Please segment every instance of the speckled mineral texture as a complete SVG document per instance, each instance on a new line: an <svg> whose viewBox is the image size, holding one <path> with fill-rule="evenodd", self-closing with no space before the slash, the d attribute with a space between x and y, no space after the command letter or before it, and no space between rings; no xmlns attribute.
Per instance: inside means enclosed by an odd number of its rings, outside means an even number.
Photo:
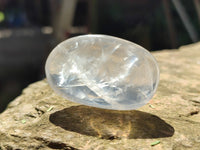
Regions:
<svg viewBox="0 0 200 150"><path fill-rule="evenodd" d="M177 50L166 50L153 53L158 61L161 70L160 79L160 83L156 94L150 102L150 103L137 110L129 111L119 111L99 109L73 103L58 96L52 91L45 80L32 84L24 90L20 96L16 98L0 116L0 149L61 149L107 150L161 150L183 150L185 149L200 150L200 60L200 42L192 45L182 47ZM151 146L154 143L158 144Z"/></svg>

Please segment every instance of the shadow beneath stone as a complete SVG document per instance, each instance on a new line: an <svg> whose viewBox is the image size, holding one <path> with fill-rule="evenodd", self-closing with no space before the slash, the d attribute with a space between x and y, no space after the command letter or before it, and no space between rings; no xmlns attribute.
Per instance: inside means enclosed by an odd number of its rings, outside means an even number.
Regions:
<svg viewBox="0 0 200 150"><path fill-rule="evenodd" d="M174 132L174 128L168 124L163 120L156 116L151 114L135 110L130 111L126 111L108 110L96 108L85 106L79 105L81 106L73 106L51 114L49 120L54 124L66 130L75 132L86 135L99 137L105 139L111 139L109 140L116 139L125 138L134 139L141 138L139 139L152 138L156 138L169 137L173 136Z"/></svg>

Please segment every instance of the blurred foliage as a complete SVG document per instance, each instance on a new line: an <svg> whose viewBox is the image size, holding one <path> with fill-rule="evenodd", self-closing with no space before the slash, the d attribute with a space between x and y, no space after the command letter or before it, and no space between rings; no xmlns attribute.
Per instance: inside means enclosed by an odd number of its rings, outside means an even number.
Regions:
<svg viewBox="0 0 200 150"><path fill-rule="evenodd" d="M139 44L150 50L158 50L162 49L171 48L169 37L169 32L168 30L166 17L164 13L163 5L162 1L158 0L146 1L148 0L138 1L132 1L126 0L122 2L122 0L109 0L105 1L99 2L98 12L99 16L98 32L101 33L108 34L124 38L130 40ZM188 44L192 42L174 6L170 0L170 9L173 20L174 25L177 36L177 43L178 43L177 47ZM190 20L192 24L195 28L198 33L200 32L199 24L197 15L193 1L183 0L181 1L185 8Z"/></svg>

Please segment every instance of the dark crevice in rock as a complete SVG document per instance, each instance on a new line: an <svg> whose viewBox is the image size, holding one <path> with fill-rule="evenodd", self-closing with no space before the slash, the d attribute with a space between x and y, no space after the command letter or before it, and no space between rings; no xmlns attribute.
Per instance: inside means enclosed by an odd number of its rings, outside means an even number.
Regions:
<svg viewBox="0 0 200 150"><path fill-rule="evenodd" d="M14 150L14 148L12 146L8 145L3 145L2 148L0 146L0 150L4 150L2 149L9 150ZM19 149L18 148L18 150L19 150Z"/></svg>
<svg viewBox="0 0 200 150"><path fill-rule="evenodd" d="M35 111L36 110L38 115L40 116L45 113L44 111L39 108L35 107Z"/></svg>
<svg viewBox="0 0 200 150"><path fill-rule="evenodd" d="M107 140L111 140L120 139L122 138L115 136L111 136L107 138L109 139Z"/></svg>
<svg viewBox="0 0 200 150"><path fill-rule="evenodd" d="M49 121L54 124L66 130L75 132L86 135L91 136L99 137L104 139L111 140L124 138L133 139L159 138L165 137L169 137L173 136L174 132L174 128L163 120L156 116L151 114L139 111L134 110L130 111L126 111L108 110L96 108L85 106L79 105L81 106L75 106L58 111L50 115Z"/></svg>
<svg viewBox="0 0 200 150"><path fill-rule="evenodd" d="M17 140L27 140L29 138L27 137L14 134L9 134L10 136Z"/></svg>
<svg viewBox="0 0 200 150"><path fill-rule="evenodd" d="M67 144L56 142L49 142L47 145L48 147L54 149L58 149L71 150L78 150L74 148L66 145Z"/></svg>
<svg viewBox="0 0 200 150"><path fill-rule="evenodd" d="M32 118L37 118L37 117L31 114L25 114L25 116Z"/></svg>
<svg viewBox="0 0 200 150"><path fill-rule="evenodd" d="M186 115L181 115L187 117L192 117L190 116L197 115L199 112L199 110L195 110L190 112ZM180 116L180 117L181 117L181 116Z"/></svg>
<svg viewBox="0 0 200 150"><path fill-rule="evenodd" d="M41 144L39 147L31 147L35 149L40 149L42 146L43 148L46 147L53 149L71 150L79 150L66 144L58 141L53 141L49 140L39 137L34 137L29 139L32 140L36 140L42 143ZM26 137L25 137L13 134L11 134L9 135L15 138L15 140L19 141L23 139L23 140L27 141L26 140L30 138ZM0 144L0 150L2 149L2 150L6 149L4 150L11 150L15 149L16 150L16 148L14 148L10 145L3 145L2 148Z"/></svg>
<svg viewBox="0 0 200 150"><path fill-rule="evenodd" d="M58 141L52 141L39 137L38 137L33 138L41 142L48 147L52 149L56 149L71 150L79 150L66 144Z"/></svg>
<svg viewBox="0 0 200 150"><path fill-rule="evenodd" d="M20 136L19 135L11 134L10 134L10 136L18 138L25 138Z"/></svg>
<svg viewBox="0 0 200 150"><path fill-rule="evenodd" d="M190 116L192 116L198 114L200 112L198 110L190 112Z"/></svg>
<svg viewBox="0 0 200 150"><path fill-rule="evenodd" d="M192 100L191 101L195 103L200 104L200 101Z"/></svg>
<svg viewBox="0 0 200 150"><path fill-rule="evenodd" d="M194 100L189 100L191 101L193 106L195 106L200 107L200 101Z"/></svg>

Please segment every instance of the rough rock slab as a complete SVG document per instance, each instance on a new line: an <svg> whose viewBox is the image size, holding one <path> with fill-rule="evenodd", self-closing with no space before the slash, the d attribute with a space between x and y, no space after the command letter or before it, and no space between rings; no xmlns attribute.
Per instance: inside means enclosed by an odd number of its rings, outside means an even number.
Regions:
<svg viewBox="0 0 200 150"><path fill-rule="evenodd" d="M56 95L50 88L45 80L34 83L22 91L22 94L9 104L8 108L0 115L0 150L15 149L70 149L75 150L79 149L90 150L158 150L183 150L185 149L200 150L200 60L200 42L192 45L182 47L178 50L166 50L153 53L158 61L161 70L160 79L160 83L156 94L150 102L150 103L137 110L131 111L120 111L106 110L84 106L70 102ZM160 141L157 145L151 146L151 144Z"/></svg>

